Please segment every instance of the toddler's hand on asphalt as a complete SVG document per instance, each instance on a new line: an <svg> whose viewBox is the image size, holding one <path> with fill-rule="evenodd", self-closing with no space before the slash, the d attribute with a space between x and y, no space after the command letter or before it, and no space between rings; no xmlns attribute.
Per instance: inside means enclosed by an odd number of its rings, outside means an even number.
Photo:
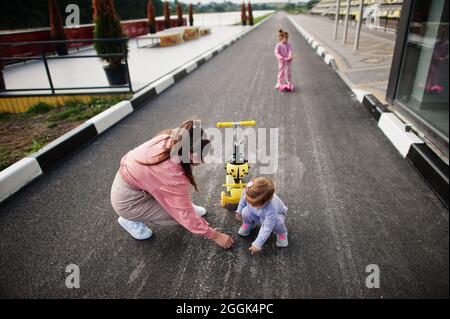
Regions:
<svg viewBox="0 0 450 319"><path fill-rule="evenodd" d="M235 220L242 221L242 217L241 214L240 214L236 212L235 218L237 219Z"/></svg>
<svg viewBox="0 0 450 319"><path fill-rule="evenodd" d="M249 249L249 251L250 251L252 255L261 253L262 250L261 250L257 248L252 245Z"/></svg>

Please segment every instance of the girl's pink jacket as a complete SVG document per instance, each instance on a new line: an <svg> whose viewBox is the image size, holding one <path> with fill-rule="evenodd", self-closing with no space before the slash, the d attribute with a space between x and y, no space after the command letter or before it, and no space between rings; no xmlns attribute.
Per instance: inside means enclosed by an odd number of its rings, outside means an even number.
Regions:
<svg viewBox="0 0 450 319"><path fill-rule="evenodd" d="M277 58L280 62L286 61L290 62L292 59L292 48L290 44L288 43L278 42L276 46L274 51Z"/></svg>
<svg viewBox="0 0 450 319"><path fill-rule="evenodd" d="M158 161L157 156L164 150L170 147L168 138L168 135L160 135L130 151L122 159L119 171L123 179L132 187L139 189L144 190L153 196L158 203L165 209L168 214L182 226L194 234L201 235L211 239L215 232L204 219L196 215L190 194L190 184L181 167L178 163L173 162L170 158L158 164L150 165Z"/></svg>

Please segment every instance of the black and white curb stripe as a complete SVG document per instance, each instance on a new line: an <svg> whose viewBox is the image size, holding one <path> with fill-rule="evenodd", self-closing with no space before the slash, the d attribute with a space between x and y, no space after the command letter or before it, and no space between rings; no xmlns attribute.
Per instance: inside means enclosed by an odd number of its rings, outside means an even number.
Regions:
<svg viewBox="0 0 450 319"><path fill-rule="evenodd" d="M249 27L233 38L204 53L197 58L185 64L159 79L153 82L147 87L134 95L130 101L123 101L113 106L60 137L47 145L37 152L17 162L4 170L0 172L0 202L1 202L50 169L54 164L85 143L98 136L161 93L174 84L178 82L201 65L234 43L249 32L258 27L272 17L272 15L252 27Z"/></svg>
<svg viewBox="0 0 450 319"><path fill-rule="evenodd" d="M327 53L326 49L318 42L303 28L290 16L287 16L289 20L305 39L316 52L319 56L323 58L325 63L330 66L334 68L333 69L337 70L337 68L334 57L331 54Z"/></svg>
<svg viewBox="0 0 450 319"><path fill-rule="evenodd" d="M345 76L339 71L334 58L331 54L327 53L326 49L318 42L289 15L288 18L294 26L317 53L318 55L322 57L325 63L333 68L352 91L358 100L372 115L377 122L378 127L382 130L385 135L399 152L418 172L448 207L449 201L449 166L427 145L423 141L420 137L410 130L410 126L404 123L397 115L392 112L388 111L387 106L382 104L376 97L369 92L353 88L351 84Z"/></svg>

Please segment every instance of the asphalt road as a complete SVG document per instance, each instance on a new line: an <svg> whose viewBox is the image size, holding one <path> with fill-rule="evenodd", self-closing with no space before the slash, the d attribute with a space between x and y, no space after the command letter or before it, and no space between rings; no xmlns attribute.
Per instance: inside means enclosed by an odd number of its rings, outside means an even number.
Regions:
<svg viewBox="0 0 450 319"><path fill-rule="evenodd" d="M282 14L277 14L259 28L247 35L151 102L58 165L52 170L0 205L0 297L139 298L256 298L351 297L374 298L405 297L448 297L448 211L409 164L402 158L333 70L326 66ZM272 236L262 256L252 256L247 252L252 239L236 238L235 248L227 252L205 239L192 235L180 227L153 227L154 238L143 242L134 241L118 224L109 199L110 187L122 156L130 149L147 140L161 130L174 127L183 120L191 117L202 118L204 127L213 126L216 121L255 119L260 127L278 127L280 131L279 168L273 176L279 195L288 206L287 225L290 232L290 246L284 250L276 247ZM194 170L200 185L200 191L193 195L196 203L206 206L210 225L235 235L239 227L233 215L220 208L219 198L225 172L220 165L204 165ZM280 94L274 90L277 67L273 53L277 29L289 30L294 51L293 80L299 89L291 94ZM65 267L70 264L78 264L81 274L81 289L67 289ZM366 289L366 267L371 263L380 267L380 289Z"/></svg>

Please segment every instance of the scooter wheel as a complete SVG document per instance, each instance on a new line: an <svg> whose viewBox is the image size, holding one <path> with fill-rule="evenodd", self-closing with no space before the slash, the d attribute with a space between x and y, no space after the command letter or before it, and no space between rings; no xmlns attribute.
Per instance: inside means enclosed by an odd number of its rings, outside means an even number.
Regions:
<svg viewBox="0 0 450 319"><path fill-rule="evenodd" d="M221 207L224 208L225 208L226 204L225 200L225 196L226 196L224 192L221 192Z"/></svg>

